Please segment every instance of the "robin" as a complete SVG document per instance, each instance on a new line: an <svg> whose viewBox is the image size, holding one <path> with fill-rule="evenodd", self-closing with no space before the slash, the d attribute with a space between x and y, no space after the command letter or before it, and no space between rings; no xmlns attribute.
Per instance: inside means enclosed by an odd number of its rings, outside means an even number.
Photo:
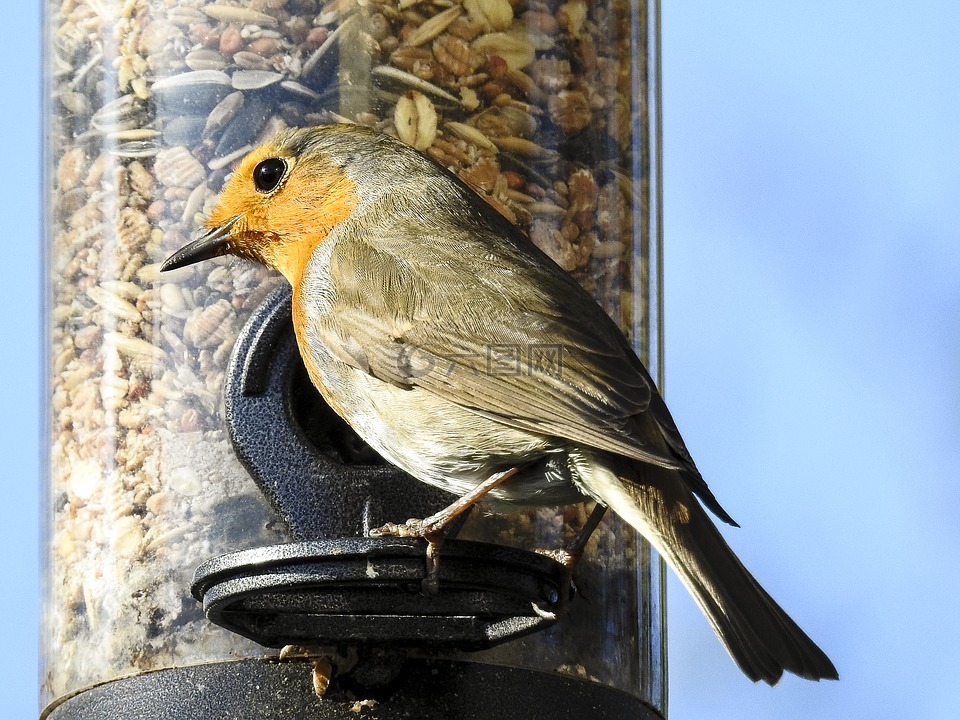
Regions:
<svg viewBox="0 0 960 720"><path fill-rule="evenodd" d="M292 315L298 346L310 378L328 404L375 450L417 479L456 494L461 499L430 518L380 528L381 533L422 537L435 542L449 521L480 498L505 503L558 505L593 498L599 505L592 524L608 506L650 541L684 582L736 663L750 679L775 684L786 670L808 679L838 678L833 663L761 587L728 546L703 507L735 526L702 479L655 384L618 327L571 277L459 179L427 157L391 137L360 126L342 124L285 131L247 155L227 183L204 233L165 261L165 271L228 253L256 261L280 272L292 285ZM492 348L559 347L562 371L495 373L484 366Z"/></svg>

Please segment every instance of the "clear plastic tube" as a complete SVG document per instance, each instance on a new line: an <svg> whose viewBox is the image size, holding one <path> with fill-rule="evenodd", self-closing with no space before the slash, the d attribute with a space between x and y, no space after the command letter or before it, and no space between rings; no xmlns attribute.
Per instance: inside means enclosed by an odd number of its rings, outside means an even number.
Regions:
<svg viewBox="0 0 960 720"><path fill-rule="evenodd" d="M225 258L160 277L159 263L193 236L237 158L282 127L344 121L368 124L416 146L459 175L578 279L622 326L656 378L661 369L658 4L635 0L463 0L367 0L237 0L233 3L198 0L49 0L46 25L47 199L46 238L49 456L47 460L43 704L121 676L196 663L275 653L208 623L188 591L194 568L211 555L290 540L231 449L221 413L224 370L237 333L254 308L281 280L244 261ZM575 575L581 594L561 621L547 631L469 658L575 675L623 690L662 710L665 704L662 577L660 561L618 518L606 518ZM463 535L526 547L556 547L582 524L587 509L579 507L473 518Z"/></svg>

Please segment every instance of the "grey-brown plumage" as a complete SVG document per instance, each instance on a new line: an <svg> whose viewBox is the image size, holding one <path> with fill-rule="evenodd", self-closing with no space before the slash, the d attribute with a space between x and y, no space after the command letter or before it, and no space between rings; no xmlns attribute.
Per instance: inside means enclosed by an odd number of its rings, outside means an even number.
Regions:
<svg viewBox="0 0 960 720"><path fill-rule="evenodd" d="M496 473L519 471L489 494L503 502L557 504L589 496L610 507L651 541L678 574L735 660L749 678L775 684L785 670L810 679L838 677L830 660L764 591L729 548L699 503L727 522L733 523L703 481L655 385L617 326L573 279L453 175L398 141L352 125L286 131L245 160L221 199L221 207L242 207L255 164L271 157L287 159L286 177L263 198L264 210L230 217L221 211L209 235L175 255L170 264L180 265L227 251L250 257L282 270L294 286L294 318L299 346L313 382L333 407L382 455L423 481L462 495ZM561 371L494 373L484 366L492 348L557 347L561 353ZM314 211L318 228L336 210L338 219L320 238L305 234L302 221L285 225L285 213L271 213L270 203L287 203ZM294 188L325 187L338 187L337 205ZM564 472L544 472L548 460ZM304 262L295 254L311 243Z"/></svg>

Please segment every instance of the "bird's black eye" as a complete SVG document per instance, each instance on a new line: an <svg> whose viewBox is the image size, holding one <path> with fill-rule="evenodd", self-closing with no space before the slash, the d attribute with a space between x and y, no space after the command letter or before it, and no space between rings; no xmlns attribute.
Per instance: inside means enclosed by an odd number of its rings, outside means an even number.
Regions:
<svg viewBox="0 0 960 720"><path fill-rule="evenodd" d="M277 158L269 158L257 164L253 172L253 178L256 189L262 193L267 193L271 192L277 188L283 178L286 171L287 165L283 159Z"/></svg>

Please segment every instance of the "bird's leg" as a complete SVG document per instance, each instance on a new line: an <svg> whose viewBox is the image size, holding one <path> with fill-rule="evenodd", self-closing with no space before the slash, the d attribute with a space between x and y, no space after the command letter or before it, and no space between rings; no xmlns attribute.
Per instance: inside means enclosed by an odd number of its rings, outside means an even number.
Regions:
<svg viewBox="0 0 960 720"><path fill-rule="evenodd" d="M371 537L387 536L421 538L427 541L427 551L426 555L427 575L423 582L424 591L435 594L439 584L439 548L443 541L446 527L454 520L469 509L489 492L518 472L519 468L512 468L505 471L496 473L442 510L424 519L410 519L401 524L389 523L368 532Z"/></svg>
<svg viewBox="0 0 960 720"><path fill-rule="evenodd" d="M563 568L560 597L551 609L545 609L534 606L534 610L539 615L553 619L563 610L569 598L569 593L566 589L571 586L573 569L581 557L590 538L602 519L607 510L606 506L597 502L586 521L571 541L564 547L556 549L537 548L536 553L549 557L559 563Z"/></svg>
<svg viewBox="0 0 960 720"><path fill-rule="evenodd" d="M536 549L537 553L550 557L571 571L581 557L590 538L602 519L607 510L606 506L597 502L586 521L571 541L564 547L556 549Z"/></svg>

